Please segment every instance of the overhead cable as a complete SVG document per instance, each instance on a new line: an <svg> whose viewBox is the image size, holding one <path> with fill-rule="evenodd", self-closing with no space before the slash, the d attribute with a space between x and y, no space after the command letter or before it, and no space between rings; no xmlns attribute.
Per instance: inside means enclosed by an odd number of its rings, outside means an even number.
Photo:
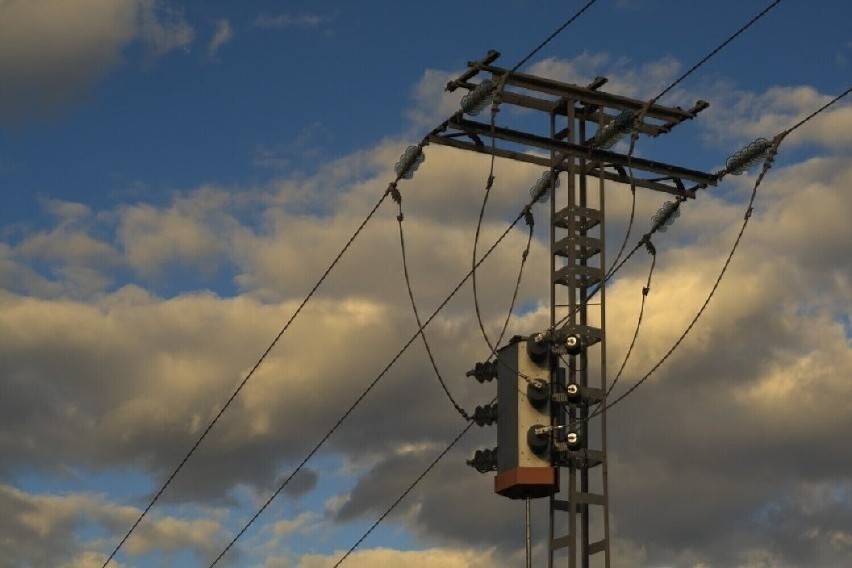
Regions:
<svg viewBox="0 0 852 568"><path fill-rule="evenodd" d="M729 253L710 291L698 311L678 338L657 363L653 365L649 371L624 393L614 400L597 409L584 419L585 422L614 406L622 401L644 383L663 365L689 334L706 309L716 292L738 248L753 212L754 204L758 189L768 171L772 165L781 143L790 134L852 92L852 86L791 127L779 133L773 138L760 172L756 179L745 211L740 229ZM720 177L724 176L728 172L721 172Z"/></svg>

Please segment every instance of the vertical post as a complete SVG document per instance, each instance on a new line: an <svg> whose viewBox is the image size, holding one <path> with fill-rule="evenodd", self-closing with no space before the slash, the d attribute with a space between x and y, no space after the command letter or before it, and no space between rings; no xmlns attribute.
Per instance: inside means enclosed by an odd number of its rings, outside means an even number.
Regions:
<svg viewBox="0 0 852 568"><path fill-rule="evenodd" d="M603 331L600 346L600 386L602 395L601 402L602 413L600 417L601 431L601 451L603 455L607 455L606 391L608 387L606 337L606 322L605 301L606 293L605 280L602 280L599 294L600 298L600 324ZM610 545L609 516L608 483L608 459L604 459L601 465L601 475L604 517L603 518L604 538L606 542L606 547L604 551L604 568L610 568ZM600 175L599 180L600 232L601 238L600 264L604 272L607 268L605 250L605 209L603 164L599 164Z"/></svg>
<svg viewBox="0 0 852 568"><path fill-rule="evenodd" d="M530 499L528 496L525 500L525 535L526 557L526 568L532 568L532 558L531 535L531 509Z"/></svg>

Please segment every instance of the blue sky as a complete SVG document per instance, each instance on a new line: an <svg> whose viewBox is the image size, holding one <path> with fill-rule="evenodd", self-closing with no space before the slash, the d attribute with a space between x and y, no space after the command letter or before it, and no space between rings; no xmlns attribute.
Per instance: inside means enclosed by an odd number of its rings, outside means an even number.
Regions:
<svg viewBox="0 0 852 568"><path fill-rule="evenodd" d="M456 109L462 93L443 93L445 83L493 48L503 53L497 64L510 68L582 5L578 2L504 0L496 3L339 1L0 0L0 487L0 547L0 566L99 566L384 190L400 153ZM850 432L849 340L852 111L845 100L787 139L765 183L742 249L700 326L667 365L613 415L611 476L614 566L848 566L852 560L852 462L844 448ZM401 274L394 207L386 203L236 402L116 558L119 566L207 566L415 329ZM306 468L305 477L272 504L221 565L310 568L331 565L464 426L438 387L421 346L414 345ZM849 87L852 74L852 4L836 1L793 3L780 4L660 102L686 106L701 98L712 106L665 137L638 142L637 155L711 172L750 139L775 135ZM611 79L603 89L647 100L770 2L700 2L600 0L521 70L582 85L598 74ZM347 562L353 566L516 566L522 544L520 507L491 494L491 480L463 465L475 448L491 445L491 431L470 434ZM640 341L624 379L629 384L661 356L700 305L737 233L754 174L731 178L689 204L673 228L656 242L660 255ZM430 145L415 179L401 183L414 287L423 314L429 314L467 270L488 160ZM486 354L466 287L432 325L432 340L448 385L467 409L493 397L484 387L462 381L465 370ZM639 256L610 284L608 304L611 361L620 361L632 333L648 262ZM504 317L526 235L518 229L483 267L481 293L486 324L496 331ZM547 237L539 223L510 333L530 333L547 319ZM493 240L521 205L540 170L499 160L482 243ZM621 241L630 207L628 192L613 183L607 196L609 246ZM665 198L640 190L636 218L646 224ZM499 119L534 126L529 116L506 110ZM536 555L542 553L545 512L538 510Z"/></svg>

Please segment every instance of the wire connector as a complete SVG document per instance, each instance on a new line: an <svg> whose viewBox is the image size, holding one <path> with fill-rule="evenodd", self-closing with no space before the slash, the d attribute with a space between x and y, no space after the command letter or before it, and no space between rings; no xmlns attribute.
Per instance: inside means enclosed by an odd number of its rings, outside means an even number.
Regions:
<svg viewBox="0 0 852 568"><path fill-rule="evenodd" d="M401 204L401 195L397 187L396 182L391 182L388 186L386 193L390 195L395 203Z"/></svg>

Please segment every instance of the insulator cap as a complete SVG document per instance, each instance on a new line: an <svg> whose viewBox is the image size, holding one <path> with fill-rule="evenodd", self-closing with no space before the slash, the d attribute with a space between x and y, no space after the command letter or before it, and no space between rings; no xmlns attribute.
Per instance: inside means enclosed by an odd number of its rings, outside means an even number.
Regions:
<svg viewBox="0 0 852 568"><path fill-rule="evenodd" d="M536 433L542 430L545 427L539 423L530 427L527 432L527 442L531 450L537 455L541 456L548 450L550 442L550 436L548 432Z"/></svg>
<svg viewBox="0 0 852 568"><path fill-rule="evenodd" d="M497 365L496 361L488 361L484 362L476 362L474 369L467 371L466 376L475 378L478 382L482 383L486 381L492 381L497 376Z"/></svg>
<svg viewBox="0 0 852 568"><path fill-rule="evenodd" d="M565 437L565 441L568 449L572 451L578 450L582 448L582 439L579 433L575 431L571 430L566 433Z"/></svg>
<svg viewBox="0 0 852 568"><path fill-rule="evenodd" d="M569 335L565 340L565 350L568 355L579 355L582 351L584 346L582 341L580 337L576 335Z"/></svg>
<svg viewBox="0 0 852 568"><path fill-rule="evenodd" d="M541 379L532 379L527 384L527 398L531 406L537 409L539 409L546 405L550 397L550 389L548 383Z"/></svg>
<svg viewBox="0 0 852 568"><path fill-rule="evenodd" d="M476 450L473 459L466 460L466 464L474 468L481 473L485 473L497 470L497 447L490 449Z"/></svg>
<svg viewBox="0 0 852 568"><path fill-rule="evenodd" d="M541 364L545 362L549 356L551 348L550 340L542 333L530 335L527 339L526 344L528 356L537 364Z"/></svg>
<svg viewBox="0 0 852 568"><path fill-rule="evenodd" d="M576 404L582 401L582 390L580 386L576 383L570 382L565 387L565 391L566 397L569 403Z"/></svg>

